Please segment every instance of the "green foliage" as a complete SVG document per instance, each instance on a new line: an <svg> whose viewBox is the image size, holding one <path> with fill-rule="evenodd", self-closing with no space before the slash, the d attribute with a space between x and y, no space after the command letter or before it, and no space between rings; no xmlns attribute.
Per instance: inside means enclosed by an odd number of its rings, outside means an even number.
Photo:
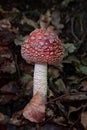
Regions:
<svg viewBox="0 0 87 130"><path fill-rule="evenodd" d="M87 75L87 66L81 65L80 65L78 69L79 72L83 74Z"/></svg>
<svg viewBox="0 0 87 130"><path fill-rule="evenodd" d="M63 44L64 50L64 55L67 56L68 56L68 54L74 53L76 49L76 48L73 43L65 43L67 44Z"/></svg>
<svg viewBox="0 0 87 130"><path fill-rule="evenodd" d="M24 84L31 80L32 80L32 76L28 74L25 73L22 77L21 80Z"/></svg>
<svg viewBox="0 0 87 130"><path fill-rule="evenodd" d="M21 35L19 35L19 37L18 35L14 41L14 42L16 46L20 46L24 43L22 42L25 41L26 37L24 37Z"/></svg>

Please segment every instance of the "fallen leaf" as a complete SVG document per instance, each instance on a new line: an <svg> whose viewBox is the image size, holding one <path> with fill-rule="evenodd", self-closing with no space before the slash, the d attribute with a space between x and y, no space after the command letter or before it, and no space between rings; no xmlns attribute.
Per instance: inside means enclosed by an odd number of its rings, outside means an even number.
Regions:
<svg viewBox="0 0 87 130"><path fill-rule="evenodd" d="M60 78L61 79L57 79L54 84L55 84L55 89L60 92L65 92L66 91L66 87L62 79Z"/></svg>
<svg viewBox="0 0 87 130"><path fill-rule="evenodd" d="M18 126L21 126L25 124L26 123L23 119L22 114L23 111L21 110L16 112L12 115L12 116L9 121L9 125L10 124Z"/></svg>
<svg viewBox="0 0 87 130"><path fill-rule="evenodd" d="M11 74L16 72L16 70L15 61L14 61L12 53L10 49L8 48L10 47L4 46L0 46L0 71L5 72L11 73Z"/></svg>
<svg viewBox="0 0 87 130"><path fill-rule="evenodd" d="M68 130L70 129L66 126L58 125L55 123L49 123L45 125L39 130Z"/></svg>
<svg viewBox="0 0 87 130"><path fill-rule="evenodd" d="M67 114L68 118L68 123L72 124L74 122L79 119L79 115L81 111L82 107L77 107L79 108L71 106L70 105L68 112L68 116Z"/></svg>
<svg viewBox="0 0 87 130"><path fill-rule="evenodd" d="M35 28L39 27L38 26L36 22L35 22L31 19L29 19L24 15L21 21L19 22L22 24L26 23L31 26Z"/></svg>
<svg viewBox="0 0 87 130"><path fill-rule="evenodd" d="M82 91L86 91L87 93L87 80L83 80L81 83L81 89Z"/></svg>
<svg viewBox="0 0 87 130"><path fill-rule="evenodd" d="M14 40L15 36L13 33L6 28L7 29L4 29L0 30L0 44L1 46L5 46L9 44Z"/></svg>
<svg viewBox="0 0 87 130"><path fill-rule="evenodd" d="M4 20L0 20L0 28L9 29L11 29L11 24L9 20L7 19L2 19Z"/></svg>
<svg viewBox="0 0 87 130"><path fill-rule="evenodd" d="M73 128L73 130L78 130L75 128Z"/></svg>
<svg viewBox="0 0 87 130"><path fill-rule="evenodd" d="M2 123L5 117L4 118L4 114L0 113L0 123Z"/></svg>
<svg viewBox="0 0 87 130"><path fill-rule="evenodd" d="M59 69L53 67L49 67L48 72L49 76L53 78L56 78L60 76L60 74Z"/></svg>
<svg viewBox="0 0 87 130"><path fill-rule="evenodd" d="M81 122L85 129L86 130L87 130L87 112L82 112L81 117Z"/></svg>
<svg viewBox="0 0 87 130"><path fill-rule="evenodd" d="M46 10L48 11L43 15L40 16L40 20L39 21L40 27L45 28L49 27L51 20L51 15L50 10Z"/></svg>
<svg viewBox="0 0 87 130"><path fill-rule="evenodd" d="M8 122L9 121L9 117L8 116L3 114L4 113L0 113L0 123L3 124Z"/></svg>
<svg viewBox="0 0 87 130"><path fill-rule="evenodd" d="M38 92L33 96L33 97L30 102L26 105L23 111L23 115L24 117L32 122L34 122L38 123L44 121L45 117L45 103L42 98L41 94Z"/></svg>
<svg viewBox="0 0 87 130"><path fill-rule="evenodd" d="M26 73L21 77L21 80L24 84L31 80L32 80L32 76Z"/></svg>
<svg viewBox="0 0 87 130"><path fill-rule="evenodd" d="M11 101L15 101L15 100L19 99L19 96L15 95L16 94L6 93L0 93L0 104L4 105L5 104Z"/></svg>
<svg viewBox="0 0 87 130"><path fill-rule="evenodd" d="M87 75L87 66L82 65L80 64L78 68L78 72L82 73L83 74Z"/></svg>
<svg viewBox="0 0 87 130"><path fill-rule="evenodd" d="M59 125L66 126L67 126L65 118L62 116L58 116L58 117L53 119L53 122Z"/></svg>
<svg viewBox="0 0 87 130"><path fill-rule="evenodd" d="M65 0L62 2L62 6L67 7L69 3L75 1L73 0Z"/></svg>
<svg viewBox="0 0 87 130"><path fill-rule="evenodd" d="M86 66L87 66L87 56L82 56L81 63Z"/></svg>
<svg viewBox="0 0 87 130"><path fill-rule="evenodd" d="M14 42L16 46L21 46L23 43L27 38L27 36L23 37L24 36L20 35L19 36L18 35L14 41Z"/></svg>
<svg viewBox="0 0 87 130"><path fill-rule="evenodd" d="M60 32L61 34L61 32L64 27L64 26L65 25L61 24L61 20L60 13L57 11L53 11L52 14L52 21L51 19L52 25L54 25L56 27L58 35Z"/></svg>
<svg viewBox="0 0 87 130"><path fill-rule="evenodd" d="M7 84L6 84L0 88L0 92L4 93L8 92L6 93L16 93L17 91L17 86L16 82L12 81L10 82Z"/></svg>
<svg viewBox="0 0 87 130"><path fill-rule="evenodd" d="M69 55L67 54L73 53L76 49L76 48L73 43L65 43L67 44L63 44L64 51L64 55L65 57Z"/></svg>

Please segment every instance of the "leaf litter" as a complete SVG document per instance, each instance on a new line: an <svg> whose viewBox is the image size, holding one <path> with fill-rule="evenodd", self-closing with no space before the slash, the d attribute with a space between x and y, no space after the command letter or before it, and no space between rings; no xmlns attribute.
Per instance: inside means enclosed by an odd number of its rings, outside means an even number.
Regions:
<svg viewBox="0 0 87 130"><path fill-rule="evenodd" d="M48 1L39 0L40 4L34 1L29 2L27 1L19 1L19 3L15 1L9 3L9 1L0 1L0 116L0 130L8 130L13 129L17 130L32 129L30 130L38 129L42 130L46 129L61 130L63 129L66 130L70 129L75 130L86 130L87 128L87 82L87 39L86 30L87 26L86 13L87 12L86 5L86 1L82 0L62 0L64 1L51 0L51 5ZM53 66L49 66L48 73L48 100L46 104L46 120L39 124L33 123L29 121L24 119L22 112L23 109L32 97L33 75L33 64L27 64L22 58L20 53L20 49L24 39L26 38L28 34L36 28L38 28L41 26L45 26L46 28L53 29L58 35L61 39L63 43L64 51L64 58L62 62ZM77 10L77 4L79 8ZM3 3L6 2L6 4Z"/></svg>

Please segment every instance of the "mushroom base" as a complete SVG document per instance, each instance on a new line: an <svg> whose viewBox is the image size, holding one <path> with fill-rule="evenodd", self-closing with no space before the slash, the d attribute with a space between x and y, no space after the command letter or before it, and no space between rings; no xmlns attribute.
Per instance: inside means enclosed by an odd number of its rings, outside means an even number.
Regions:
<svg viewBox="0 0 87 130"><path fill-rule="evenodd" d="M23 111L23 115L24 117L32 122L38 123L44 121L45 119L45 104L42 98L42 95L40 93L36 93L31 100L25 107Z"/></svg>

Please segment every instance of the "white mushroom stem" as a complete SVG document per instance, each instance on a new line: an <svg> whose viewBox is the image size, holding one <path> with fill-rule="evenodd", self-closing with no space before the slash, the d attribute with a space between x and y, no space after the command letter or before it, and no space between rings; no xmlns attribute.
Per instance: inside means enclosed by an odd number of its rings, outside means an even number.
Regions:
<svg viewBox="0 0 87 130"><path fill-rule="evenodd" d="M43 100L46 101L47 97L47 64L35 64L34 73L34 82L33 91L33 95L35 95L38 91L42 96Z"/></svg>

